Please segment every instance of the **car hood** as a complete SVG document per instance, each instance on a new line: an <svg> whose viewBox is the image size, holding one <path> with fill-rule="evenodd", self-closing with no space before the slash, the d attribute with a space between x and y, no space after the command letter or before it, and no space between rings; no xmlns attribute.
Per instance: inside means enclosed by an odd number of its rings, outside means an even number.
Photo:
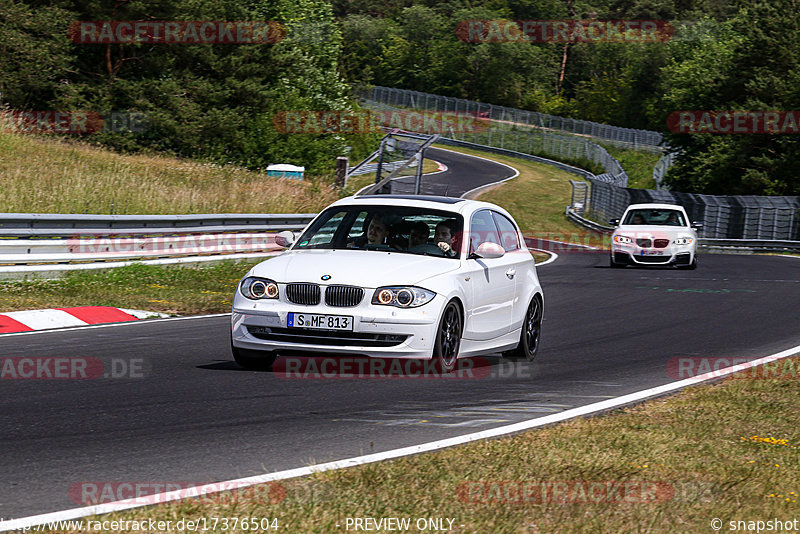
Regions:
<svg viewBox="0 0 800 534"><path fill-rule="evenodd" d="M460 264L459 260L392 252L353 250L305 250L301 251L289 251L264 262L254 267L251 275L268 278L280 283L295 282L306 282L351 285L372 288L388 285L412 285L433 276L458 269ZM326 275L331 277L325 281L320 278Z"/></svg>
<svg viewBox="0 0 800 534"><path fill-rule="evenodd" d="M693 229L689 227L681 226L647 225L621 225L614 230L614 234L621 234L644 238L649 238L663 236L676 236L680 235L693 236L695 233Z"/></svg>

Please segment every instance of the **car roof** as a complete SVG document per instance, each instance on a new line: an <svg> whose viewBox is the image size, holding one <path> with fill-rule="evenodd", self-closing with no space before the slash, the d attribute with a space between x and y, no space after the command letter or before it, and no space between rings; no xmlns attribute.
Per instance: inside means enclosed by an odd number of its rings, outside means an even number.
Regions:
<svg viewBox="0 0 800 534"><path fill-rule="evenodd" d="M415 207L451 211L459 213L469 213L482 209L493 209L510 216L506 210L492 203L455 197L424 195L363 195L359 196L346 197L330 205L333 206L356 205L381 205Z"/></svg>
<svg viewBox="0 0 800 534"><path fill-rule="evenodd" d="M664 210L669 209L676 209L683 210L682 206L677 204L655 203L641 203L639 204L631 204L626 208L626 212L633 209L660 209Z"/></svg>

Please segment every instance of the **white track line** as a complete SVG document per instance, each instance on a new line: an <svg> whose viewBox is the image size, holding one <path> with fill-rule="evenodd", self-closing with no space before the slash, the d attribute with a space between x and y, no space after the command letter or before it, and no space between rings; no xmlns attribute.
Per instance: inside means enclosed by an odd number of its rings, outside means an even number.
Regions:
<svg viewBox="0 0 800 534"><path fill-rule="evenodd" d="M688 386L730 375L734 373L797 354L800 350L798 346L761 358L694 377L568 410L558 413L457 437L331 462L200 486L191 489L191 495L203 495L215 493L225 489L246 487L258 484L310 475L314 473L363 465L446 448L471 442L510 434L565 421L573 418L595 414L675 391ZM57 521L66 521L94 515L121 511L145 506L142 500L161 503L179 500L187 497L187 488L153 495L143 498L125 500L8 520L0 521L0 531L23 529Z"/></svg>
<svg viewBox="0 0 800 534"><path fill-rule="evenodd" d="M528 237L529 239L547 242L567 245L573 247L585 248L592 250L601 250L597 247L591 246L578 243L573 243L555 240L544 238L532 237Z"/></svg>
<svg viewBox="0 0 800 534"><path fill-rule="evenodd" d="M542 249L528 248L528 250L532 250L551 255L548 259L543 262L536 264L536 268L543 266L556 261L559 256L554 252Z"/></svg>

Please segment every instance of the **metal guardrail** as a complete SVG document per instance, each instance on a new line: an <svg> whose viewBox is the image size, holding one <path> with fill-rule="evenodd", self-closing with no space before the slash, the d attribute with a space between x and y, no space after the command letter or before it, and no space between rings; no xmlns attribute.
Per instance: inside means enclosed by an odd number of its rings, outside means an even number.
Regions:
<svg viewBox="0 0 800 534"><path fill-rule="evenodd" d="M305 226L316 214L201 214L179 215L102 215L56 214L2 213L0 217L0 238L32 238L36 237L67 238L83 235L115 235L193 233L219 233L294 230Z"/></svg>
<svg viewBox="0 0 800 534"><path fill-rule="evenodd" d="M20 277L26 273L62 271L127 265L132 262L153 263L172 263L203 262L230 259L250 258L273 255L283 249L275 243L274 233L285 230L302 230L317 214L214 214L192 215L78 215L56 214L0 214L0 278Z"/></svg>
<svg viewBox="0 0 800 534"><path fill-rule="evenodd" d="M565 213L568 219L573 221L586 228L602 233L610 233L613 231L613 227L603 225L585 218L580 215L568 205Z"/></svg>

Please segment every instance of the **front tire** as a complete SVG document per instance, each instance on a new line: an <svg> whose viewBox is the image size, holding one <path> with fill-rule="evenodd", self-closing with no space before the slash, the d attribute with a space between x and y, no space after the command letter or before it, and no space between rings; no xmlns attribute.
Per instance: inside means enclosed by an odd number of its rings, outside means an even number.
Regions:
<svg viewBox="0 0 800 534"><path fill-rule="evenodd" d="M532 299L526 312L521 331L519 344L515 349L503 355L512 359L527 361L533 361L538 351L541 333L541 327L543 312L543 308L541 300L537 296Z"/></svg>
<svg viewBox="0 0 800 534"><path fill-rule="evenodd" d="M455 369L458 355L463 327L461 313L459 307L455 301L450 301L445 308L437 332L432 356L437 369L444 373L452 372Z"/></svg>
<svg viewBox="0 0 800 534"><path fill-rule="evenodd" d="M233 357L237 364L245 369L253 371L269 371L278 355L273 351L262 351L237 348L231 342L231 349Z"/></svg>
<svg viewBox="0 0 800 534"><path fill-rule="evenodd" d="M624 268L625 264L615 262L613 256L614 255L612 255L609 260L609 266L612 268Z"/></svg>

